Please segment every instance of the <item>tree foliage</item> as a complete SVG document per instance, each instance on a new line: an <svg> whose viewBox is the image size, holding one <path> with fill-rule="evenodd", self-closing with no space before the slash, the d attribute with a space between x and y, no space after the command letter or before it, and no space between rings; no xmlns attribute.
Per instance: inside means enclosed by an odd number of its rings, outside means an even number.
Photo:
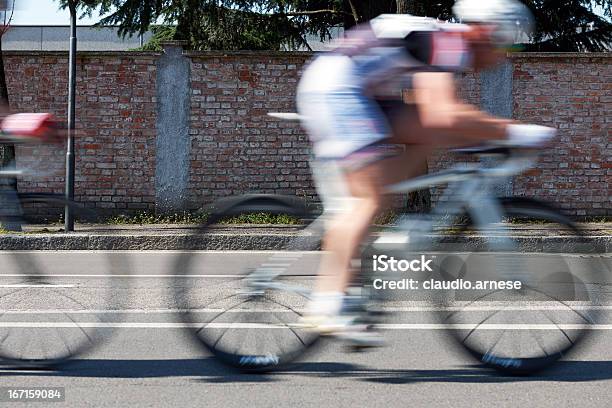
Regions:
<svg viewBox="0 0 612 408"><path fill-rule="evenodd" d="M10 27L11 22L13 18L15 7L15 0L9 0L0 2L0 109L6 109L9 105L9 101L7 85L2 50L2 39Z"/></svg>
<svg viewBox="0 0 612 408"><path fill-rule="evenodd" d="M307 46L305 35L314 34L323 39L330 37L329 28L343 24L344 13L341 0L266 0L260 1L242 0L81 0L82 8L87 15L98 11L103 18L99 21L99 25L118 25L121 36L143 33L155 24L175 25L176 29L172 31L173 39L187 41L191 48L204 50L217 49L278 49L282 46L293 48ZM170 31L157 29L157 33L168 35ZM67 0L60 0L61 5L66 6Z"/></svg>
<svg viewBox="0 0 612 408"><path fill-rule="evenodd" d="M158 23L167 27L154 29L154 41L165 39L184 40L191 49L207 50L270 49L307 47L306 35L315 35L323 39L330 38L330 27L341 26L347 28L370 19L381 13L407 12L412 14L451 19L454 0L205 0L77 0L83 12L90 15L97 12L102 16L99 25L118 25L121 36L143 33ZM600 51L609 49L612 42L612 2L608 0L524 0L536 16L537 28L532 43L527 45L528 50L547 51ZM594 7L602 8L606 17L601 17L594 12ZM63 7L73 0L59 0Z"/></svg>
<svg viewBox="0 0 612 408"><path fill-rule="evenodd" d="M8 88L7 84L2 45L2 40L9 28L14 15L15 5L15 0L6 0L1 2L0 3L0 113L4 113L10 111ZM15 154L15 150L14 145L5 144L0 146L0 166L5 167L14 160Z"/></svg>
<svg viewBox="0 0 612 408"><path fill-rule="evenodd" d="M531 44L526 45L528 51L603 51L612 49L612 25L610 21L612 14L612 2L608 0L530 0L525 2L533 12L537 22L537 29ZM603 10L605 18L594 13L594 6L598 6Z"/></svg>

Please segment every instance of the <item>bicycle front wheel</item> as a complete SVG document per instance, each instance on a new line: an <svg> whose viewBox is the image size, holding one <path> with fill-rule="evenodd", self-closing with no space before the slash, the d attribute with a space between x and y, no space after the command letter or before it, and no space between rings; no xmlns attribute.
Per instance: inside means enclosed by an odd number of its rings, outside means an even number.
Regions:
<svg viewBox="0 0 612 408"><path fill-rule="evenodd" d="M592 331L594 327L603 317L601 286L605 284L604 266L598 257L585 252L592 252L592 248L584 238L578 227L567 218L547 206L536 201L521 199L509 199L502 202L505 215L503 236L497 235L500 225L491 225L473 232L470 217L462 229L464 233L482 234L480 247L453 259L462 263L448 268L447 275L453 275L452 270L460 275L443 277L461 286L447 297L442 323L448 328L452 339L471 355L489 367L515 374L529 374L547 367L577 348ZM555 231L557 238L534 241L533 236L518 236L513 226L525 222L540 231ZM500 243L508 240L506 249ZM540 233L532 230L531 235Z"/></svg>
<svg viewBox="0 0 612 408"><path fill-rule="evenodd" d="M188 238L194 250L180 253L173 273L179 276L175 285L177 307L183 311L182 318L189 327L196 342L226 364L245 371L267 371L286 364L299 357L316 342L318 335L300 325L300 317L308 298L309 288L317 271L320 237L314 229L309 229L296 217L302 210L273 198L256 196L234 199L235 204L216 204L217 210ZM223 243L231 230L241 233L240 242ZM275 226L271 224L280 217L295 225ZM214 251L231 247L232 251Z"/></svg>
<svg viewBox="0 0 612 408"><path fill-rule="evenodd" d="M111 335L113 327L121 314L115 313L123 307L123 301L127 286L117 283L112 275L129 273L125 254L118 253L45 250L48 235L37 235L35 231L29 231L29 240L40 242L34 250L16 250L2 251L3 269L0 279L0 359L16 365L34 366L57 365L81 354L104 342ZM95 219L95 214L75 203L50 195L23 194L19 196L21 205L28 211L53 217L63 214L65 206L69 206L78 221ZM77 239L88 240L87 235L76 232ZM9 242L19 241L24 235L14 235ZM61 231L55 239L61 240Z"/></svg>

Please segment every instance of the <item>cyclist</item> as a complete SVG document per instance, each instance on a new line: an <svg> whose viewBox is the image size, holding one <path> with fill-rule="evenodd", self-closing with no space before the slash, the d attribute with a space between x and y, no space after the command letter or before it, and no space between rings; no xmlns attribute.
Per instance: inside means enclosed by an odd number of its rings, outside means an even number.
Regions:
<svg viewBox="0 0 612 408"><path fill-rule="evenodd" d="M457 0L452 11L461 24L451 24L433 19L408 15L382 15L348 32L332 51L319 56L306 68L298 88L297 107L312 142L315 157L320 160L333 160L341 169L347 207L331 216L323 241L323 249L327 254L321 263L314 293L303 320L322 333L339 334L354 327L342 310L345 294L353 278L350 262L355 257L373 219L385 205L383 191L386 186L423 173L426 166L426 158L434 149L472 145L491 140L517 145L539 147L555 135L555 129L534 125L523 125L511 120L493 117L459 100L454 74L469 67L478 70L492 66L502 61L509 46L530 35L533 19L527 7L515 0ZM319 188L324 204L329 197Z"/></svg>

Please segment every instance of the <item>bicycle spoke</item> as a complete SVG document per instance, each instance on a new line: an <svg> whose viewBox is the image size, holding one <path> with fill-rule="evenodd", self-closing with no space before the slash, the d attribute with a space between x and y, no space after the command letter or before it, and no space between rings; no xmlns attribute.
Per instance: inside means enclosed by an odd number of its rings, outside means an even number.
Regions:
<svg viewBox="0 0 612 408"><path fill-rule="evenodd" d="M552 323L556 326L559 331L563 334L570 344L574 345L576 343L574 343L566 332L566 331L561 328L555 321L548 316L548 315L549 314L544 311L539 310L538 312L543 315Z"/></svg>
<svg viewBox="0 0 612 408"><path fill-rule="evenodd" d="M25 351L26 351L27 347L30 343L32 338L32 336L24 336L26 337L24 347L20 354L18 358L21 359L23 359ZM20 337L22 337L21 335Z"/></svg>
<svg viewBox="0 0 612 408"><path fill-rule="evenodd" d="M243 301L229 308L218 314L204 326L197 330L196 333L199 334L202 330L206 328L219 316L245 303L251 299L248 299L248 298ZM228 324L221 334L217 339L213 345L212 347L215 348L218 343L221 339L231 327L232 326Z"/></svg>
<svg viewBox="0 0 612 408"><path fill-rule="evenodd" d="M496 290L492 292L488 292L485 294L476 298L463 306L464 307L468 307L473 304L484 299L489 296L497 293L501 293L503 291L499 290ZM445 319L447 319L447 320L457 314L462 312L464 310L456 310L447 315Z"/></svg>
<svg viewBox="0 0 612 408"><path fill-rule="evenodd" d="M73 352L68 342L64 336L62 331L60 330L56 330L55 332L65 348L68 352L68 356L72 356L73 354Z"/></svg>
<svg viewBox="0 0 612 408"><path fill-rule="evenodd" d="M4 344L4 343L8 337L9 337L11 333L11 329L10 328L7 330L7 334L0 340L0 345Z"/></svg>
<svg viewBox="0 0 612 408"><path fill-rule="evenodd" d="M545 348L542 344L541 340L538 338L539 337L532 332L534 331L528 330L528 332L532 338L536 339L535 340L538 344L540 348L545 354L547 356L549 356L549 354ZM527 324L527 323L521 315L518 316L520 316L520 320L524 323Z"/></svg>
<svg viewBox="0 0 612 408"><path fill-rule="evenodd" d="M483 354L486 355L487 355L492 352L502 338L506 331L507 330L502 330L497 339L493 344L493 345L488 348L488 350Z"/></svg>
<svg viewBox="0 0 612 408"><path fill-rule="evenodd" d="M90 336L69 314L64 312L63 315L64 315L76 325L79 329L85 336L92 345L94 343L94 341ZM52 291L68 299L73 301L83 308L83 310L89 310L87 307L78 301L68 296L64 295L58 291L54 289L52 289Z"/></svg>
<svg viewBox="0 0 612 408"><path fill-rule="evenodd" d="M273 313L274 317L281 323L285 325L295 336L300 342L303 346L307 346L306 345L303 340L298 334L295 330L295 329L288 325L286 321L282 320L277 314ZM290 310L295 312L295 310L294 309L279 302L273 301L271 302L282 307L284 307ZM299 315L297 312L295 314Z"/></svg>
<svg viewBox="0 0 612 408"><path fill-rule="evenodd" d="M579 311L575 309L570 305L560 299L557 298L545 292L544 292L532 287L528 287L535 292L543 295L547 297L560 303L576 314L589 324L593 324L596 322L594 322L589 318L582 315Z"/></svg>
<svg viewBox="0 0 612 408"><path fill-rule="evenodd" d="M483 324L492 317L504 310L507 307L504 307L504 309L497 310L492 313L493 314L487 316L474 327L469 332L465 337L462 342L465 342L470 335L474 332Z"/></svg>

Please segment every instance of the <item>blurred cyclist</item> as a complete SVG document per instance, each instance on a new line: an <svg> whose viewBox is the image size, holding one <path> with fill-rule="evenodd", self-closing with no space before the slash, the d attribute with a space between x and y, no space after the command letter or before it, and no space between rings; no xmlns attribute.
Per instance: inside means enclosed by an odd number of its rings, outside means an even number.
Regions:
<svg viewBox="0 0 612 408"><path fill-rule="evenodd" d="M311 139L317 160L332 160L340 166L345 190L350 203L346 208L333 214L323 240L323 250L327 252L321 264L315 290L303 320L323 333L339 333L350 328L350 320L342 313L343 299L354 276L349 262L356 256L374 217L385 207L383 193L385 186L422 174L426 167L426 158L435 148L474 145L490 140L505 141L510 144L537 147L556 135L554 129L533 125L522 125L510 120L493 117L461 101L457 94L455 73L468 68L480 69L492 66L502 61L509 46L530 35L533 22L531 12L517 0L458 0L453 9L456 17L462 24L445 23L434 19L404 15L382 15L348 32L332 51L316 58L306 69L298 88L297 107ZM327 198L319 176L319 191L325 204ZM402 152L393 151L390 146L403 146Z"/></svg>

